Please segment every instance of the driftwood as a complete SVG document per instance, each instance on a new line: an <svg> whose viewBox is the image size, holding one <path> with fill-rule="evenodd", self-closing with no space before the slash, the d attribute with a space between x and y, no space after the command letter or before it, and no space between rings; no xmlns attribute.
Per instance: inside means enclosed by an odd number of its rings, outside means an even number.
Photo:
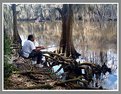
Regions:
<svg viewBox="0 0 121 94"><path fill-rule="evenodd" d="M57 73L63 68L65 72L69 72L66 74L66 76L68 80L64 81L66 82L60 82L56 84L64 84L68 82L74 82L79 81L83 83L84 82L80 79L76 79L78 78L76 77L83 76L86 81L87 81L86 85L88 88L89 83L92 82L93 82L93 78L94 74L96 75L96 79L99 79L101 72L101 66L98 65L93 63L87 62L81 63L75 62L77 61L69 57L62 56L62 54L59 54L51 52L46 52L47 51L43 52L43 53L47 60L47 62L50 62L50 67L61 64L62 66L54 73ZM80 71L82 71L82 68L85 72L84 74ZM76 75L73 75L74 74ZM72 76L69 76L70 75Z"/></svg>
<svg viewBox="0 0 121 94"><path fill-rule="evenodd" d="M78 81L84 83L82 84L87 84L89 82L85 80L82 80L82 78L84 77L80 76L77 78L71 79L60 82L55 83L55 85L62 85L67 83L72 82Z"/></svg>
<svg viewBox="0 0 121 94"><path fill-rule="evenodd" d="M93 67L97 66L95 65L97 64L86 62L79 64L79 66L86 65Z"/></svg>
<svg viewBox="0 0 121 94"><path fill-rule="evenodd" d="M43 52L43 54L49 54L50 56L48 56L48 58L54 59L53 60L57 61L58 60L59 63L61 64L73 64L74 62L73 59L70 59L71 58L65 57L65 56L61 56L61 55L52 52L47 52L47 51ZM55 55L56 57L54 57ZM45 56L45 55L44 55ZM47 56L46 57L47 57ZM53 57L52 56L53 56ZM60 61L60 62L59 62ZM62 62L63 61L63 62Z"/></svg>
<svg viewBox="0 0 121 94"><path fill-rule="evenodd" d="M64 69L64 73L66 73L65 78L65 80L64 81L58 80L60 81L54 81L56 82L52 85L49 85L49 82L48 85L38 85L30 87L26 87L25 89L37 89L35 88L39 89L45 87L44 89L46 89L46 86L50 88L49 89L53 88L55 86L62 86L62 87L64 86L71 89L77 88L76 89L80 88L78 89L93 89L92 87L89 87L90 82L94 80L92 79L94 74L95 69L98 67L96 64L91 63L87 62L81 63L75 62L77 61L69 57L62 56L62 54L52 53L54 52L49 52L45 51L44 53L43 51L43 56L45 56L46 61L45 59L46 66L48 62L49 69L50 68L51 68L56 65L60 65L61 63L61 67L54 73L58 73L62 68ZM36 81L34 82L40 83L41 78L40 80L38 77L36 77L36 74L41 75L49 75L47 76L53 80L56 80L51 76L53 75L52 72L44 71L38 70L40 71L27 70L29 71L25 71L21 72L23 71L12 72L15 74L19 74L28 76L31 79ZM82 68L85 72L86 73L82 73ZM95 90L96 88L94 87ZM67 80L66 78L67 76Z"/></svg>

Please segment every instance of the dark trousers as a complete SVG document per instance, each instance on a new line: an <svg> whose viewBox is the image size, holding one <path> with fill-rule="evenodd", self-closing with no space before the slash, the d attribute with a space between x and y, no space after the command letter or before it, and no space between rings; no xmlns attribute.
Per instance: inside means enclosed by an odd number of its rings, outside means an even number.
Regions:
<svg viewBox="0 0 121 94"><path fill-rule="evenodd" d="M30 58L34 59L37 58L37 64L43 63L42 62L42 52L41 51L37 51L33 50L29 55L29 59Z"/></svg>

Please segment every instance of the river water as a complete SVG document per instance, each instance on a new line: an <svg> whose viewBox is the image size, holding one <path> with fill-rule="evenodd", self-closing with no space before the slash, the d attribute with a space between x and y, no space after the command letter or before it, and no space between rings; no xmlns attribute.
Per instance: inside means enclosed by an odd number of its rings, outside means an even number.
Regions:
<svg viewBox="0 0 121 94"><path fill-rule="evenodd" d="M101 66L104 62L108 65L107 66L111 68L113 72L113 74L109 75L110 74L105 75L104 79L102 83L102 86L108 89L112 89L115 90L119 87L117 87L118 82L118 68L117 43L117 26L116 22L109 21L104 23L100 24L97 22L90 22L74 21L73 28L73 41L75 48L81 55L81 57L76 61L84 62L82 61L87 61L100 64ZM34 34L36 39L35 44L36 46L41 45L45 46L46 48L50 50L51 49L52 51L54 47L55 48L57 49L59 47L60 37L61 37L62 25L61 21L59 21L53 22L50 21L46 22L18 22L18 29L20 36L22 40L22 44L23 44L29 34ZM63 72L61 69L60 73ZM56 70L58 67L55 68L55 69Z"/></svg>

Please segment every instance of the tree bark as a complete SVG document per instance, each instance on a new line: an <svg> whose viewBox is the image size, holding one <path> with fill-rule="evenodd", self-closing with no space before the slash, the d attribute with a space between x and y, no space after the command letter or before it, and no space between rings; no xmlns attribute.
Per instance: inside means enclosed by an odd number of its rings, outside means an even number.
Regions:
<svg viewBox="0 0 121 94"><path fill-rule="evenodd" d="M74 47L73 42L72 35L73 21L73 13L72 4L64 4L63 6L61 16L62 14L62 32L61 36L60 45L59 51L60 53L64 53L66 57L69 57L76 58L77 54L77 52Z"/></svg>
<svg viewBox="0 0 121 94"><path fill-rule="evenodd" d="M12 4L13 18L13 43L19 45L17 46L21 47L21 43L22 41L18 33L17 26L17 15L16 8L16 4Z"/></svg>

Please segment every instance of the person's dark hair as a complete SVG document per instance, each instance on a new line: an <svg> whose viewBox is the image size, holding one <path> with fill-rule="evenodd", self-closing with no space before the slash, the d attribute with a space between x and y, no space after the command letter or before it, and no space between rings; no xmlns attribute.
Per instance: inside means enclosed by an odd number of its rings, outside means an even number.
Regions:
<svg viewBox="0 0 121 94"><path fill-rule="evenodd" d="M32 40L32 39L34 36L33 35L29 35L28 38L28 40Z"/></svg>

